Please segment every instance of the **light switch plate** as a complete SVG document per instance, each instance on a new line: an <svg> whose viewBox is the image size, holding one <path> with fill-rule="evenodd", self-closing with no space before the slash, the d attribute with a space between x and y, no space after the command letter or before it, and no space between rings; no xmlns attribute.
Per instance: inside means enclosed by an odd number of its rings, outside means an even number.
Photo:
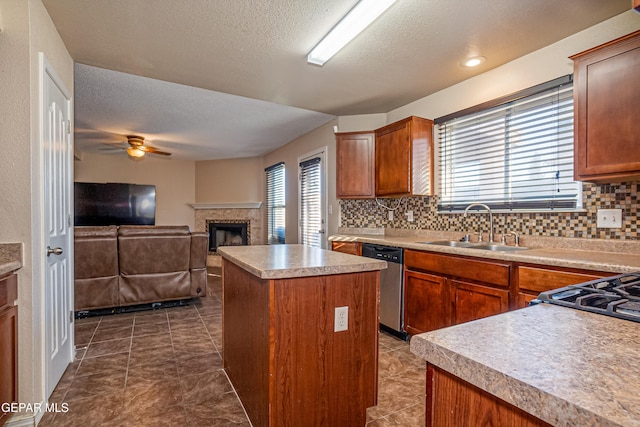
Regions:
<svg viewBox="0 0 640 427"><path fill-rule="evenodd" d="M597 228L622 228L622 209L597 209Z"/></svg>

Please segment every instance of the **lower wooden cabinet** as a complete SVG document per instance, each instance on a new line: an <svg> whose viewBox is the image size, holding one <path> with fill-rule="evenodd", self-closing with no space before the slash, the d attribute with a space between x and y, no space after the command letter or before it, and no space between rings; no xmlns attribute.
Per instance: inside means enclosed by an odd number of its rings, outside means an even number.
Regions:
<svg viewBox="0 0 640 427"><path fill-rule="evenodd" d="M14 273L0 280L0 403L7 403L16 402L18 397L17 392L17 309L13 302L17 297L17 277ZM0 426L5 423L9 415L2 410L0 413Z"/></svg>
<svg viewBox="0 0 640 427"><path fill-rule="evenodd" d="M435 427L452 426L459 427L496 426L527 427L545 427L551 425L543 421L509 403L496 397L485 391L451 374L427 363L426 418L426 427Z"/></svg>
<svg viewBox="0 0 640 427"><path fill-rule="evenodd" d="M440 276L410 271L405 272L405 294L404 317L404 327L406 332L412 335L437 329L451 325L451 300L446 279Z"/></svg>
<svg viewBox="0 0 640 427"><path fill-rule="evenodd" d="M334 251L350 254L362 256L362 245L357 242L341 242L333 241L331 243L333 252Z"/></svg>
<svg viewBox="0 0 640 427"><path fill-rule="evenodd" d="M517 298L516 300L517 308L522 308L528 306L530 301L534 299L542 292L570 285L577 284L604 277L612 276L612 273L606 272L590 271L537 266L531 265L518 265L516 268L516 286Z"/></svg>
<svg viewBox="0 0 640 427"><path fill-rule="evenodd" d="M509 310L509 292L511 264L506 262L410 250L405 250L404 256L405 264L405 294L404 313L405 331L412 335L505 312Z"/></svg>
<svg viewBox="0 0 640 427"><path fill-rule="evenodd" d="M509 305L509 291L506 289L500 289L456 280L452 280L451 284L455 291L454 301L455 309L455 315L454 324L462 323L502 313L508 311Z"/></svg>

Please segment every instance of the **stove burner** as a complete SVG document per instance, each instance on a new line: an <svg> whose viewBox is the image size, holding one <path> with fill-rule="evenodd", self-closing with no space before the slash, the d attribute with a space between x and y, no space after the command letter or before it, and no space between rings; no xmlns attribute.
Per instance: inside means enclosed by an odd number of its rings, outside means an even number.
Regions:
<svg viewBox="0 0 640 427"><path fill-rule="evenodd" d="M627 302L617 305L615 311L618 313L640 318L640 302Z"/></svg>
<svg viewBox="0 0 640 427"><path fill-rule="evenodd" d="M549 303L635 321L640 323L640 273L629 273L591 281L580 284L565 287L541 293L532 304L543 303Z"/></svg>

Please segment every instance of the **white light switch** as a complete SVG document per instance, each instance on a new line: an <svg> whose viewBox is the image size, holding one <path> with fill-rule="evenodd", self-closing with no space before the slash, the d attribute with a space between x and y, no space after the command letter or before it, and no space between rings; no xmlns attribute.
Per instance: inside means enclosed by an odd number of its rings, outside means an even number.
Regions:
<svg viewBox="0 0 640 427"><path fill-rule="evenodd" d="M622 228L622 209L597 209L597 228Z"/></svg>

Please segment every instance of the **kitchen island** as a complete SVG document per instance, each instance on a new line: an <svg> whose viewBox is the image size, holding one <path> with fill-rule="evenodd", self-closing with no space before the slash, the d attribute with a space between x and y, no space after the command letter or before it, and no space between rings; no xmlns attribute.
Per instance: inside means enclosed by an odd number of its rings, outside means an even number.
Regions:
<svg viewBox="0 0 640 427"><path fill-rule="evenodd" d="M427 361L426 414L427 426L455 425L462 426L495 425L528 426L640 426L640 366L636 362L640 356L640 323L553 305L541 304L530 307L414 336L411 341L411 351Z"/></svg>
<svg viewBox="0 0 640 427"><path fill-rule="evenodd" d="M386 262L298 245L269 245L265 246L222 246L217 251L222 255L223 297L223 366L254 426L364 426L366 422L366 408L376 404L377 388L377 366L380 269L386 268ZM336 315L336 308L348 307L346 315ZM336 332L343 323L347 329Z"/></svg>

